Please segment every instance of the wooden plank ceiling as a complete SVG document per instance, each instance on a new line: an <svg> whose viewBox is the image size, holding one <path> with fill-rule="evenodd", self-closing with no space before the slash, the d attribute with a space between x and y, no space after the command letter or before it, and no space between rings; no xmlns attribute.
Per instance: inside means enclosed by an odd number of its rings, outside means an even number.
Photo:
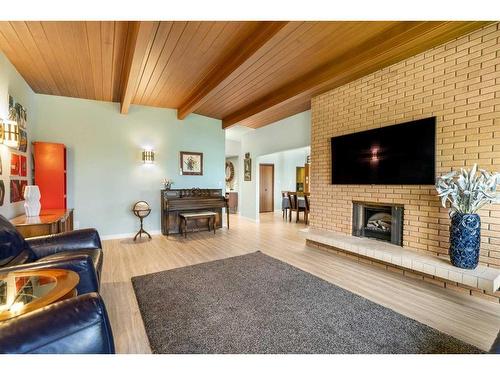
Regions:
<svg viewBox="0 0 500 375"><path fill-rule="evenodd" d="M195 113L223 120L223 128L238 124L254 128L260 127L310 108L311 97L484 26L486 22L429 22L425 21L355 22L237 22L228 21L178 22L50 21L8 22L0 22L0 48L36 93L41 93L106 101L121 102L121 113L127 113L131 104L136 104L177 109L179 119Z"/></svg>

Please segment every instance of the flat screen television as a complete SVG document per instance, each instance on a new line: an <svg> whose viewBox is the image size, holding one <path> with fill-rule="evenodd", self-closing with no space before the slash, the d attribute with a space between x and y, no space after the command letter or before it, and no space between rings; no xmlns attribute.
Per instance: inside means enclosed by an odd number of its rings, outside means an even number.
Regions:
<svg viewBox="0 0 500 375"><path fill-rule="evenodd" d="M431 117L424 119L331 138L332 184L368 184L429 185L435 183L436 117Z"/></svg>

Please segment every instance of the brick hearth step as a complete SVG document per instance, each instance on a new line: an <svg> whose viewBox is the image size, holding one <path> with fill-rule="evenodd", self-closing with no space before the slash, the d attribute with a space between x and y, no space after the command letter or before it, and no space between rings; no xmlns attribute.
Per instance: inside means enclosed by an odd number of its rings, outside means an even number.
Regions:
<svg viewBox="0 0 500 375"><path fill-rule="evenodd" d="M326 245L342 250L418 272L434 276L490 292L497 291L500 287L500 269L479 265L475 270L465 270L453 266L447 258L424 254L417 251L374 239L352 236L341 233L319 229L308 228L300 231L305 235L307 240Z"/></svg>

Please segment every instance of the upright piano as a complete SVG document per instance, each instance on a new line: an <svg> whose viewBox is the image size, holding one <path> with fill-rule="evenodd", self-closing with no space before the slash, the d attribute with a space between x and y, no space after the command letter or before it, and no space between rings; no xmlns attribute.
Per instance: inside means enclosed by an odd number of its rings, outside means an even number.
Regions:
<svg viewBox="0 0 500 375"><path fill-rule="evenodd" d="M194 188L192 189L181 189L161 190L161 222L162 234L167 235L175 233L179 233L179 223L180 225L179 213L185 212L212 211L217 213L216 222L216 228L222 228L222 208L226 208L227 221L227 225L229 229L229 212L227 200L223 194L221 189L204 189ZM206 223L199 223L200 227L206 226Z"/></svg>

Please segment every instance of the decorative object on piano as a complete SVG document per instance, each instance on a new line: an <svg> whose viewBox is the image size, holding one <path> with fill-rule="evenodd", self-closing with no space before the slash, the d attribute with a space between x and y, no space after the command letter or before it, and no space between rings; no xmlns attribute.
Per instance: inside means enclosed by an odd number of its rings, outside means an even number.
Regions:
<svg viewBox="0 0 500 375"><path fill-rule="evenodd" d="M182 175L203 175L203 153L196 152L192 152L180 151L180 167Z"/></svg>
<svg viewBox="0 0 500 375"><path fill-rule="evenodd" d="M0 206L3 206L5 197L5 185L3 180L0 180Z"/></svg>
<svg viewBox="0 0 500 375"><path fill-rule="evenodd" d="M172 185L174 184L174 181L171 179L164 178L162 182L165 190L170 190Z"/></svg>
<svg viewBox="0 0 500 375"><path fill-rule="evenodd" d="M244 181L251 181L251 162L250 153L246 153L245 155L244 164Z"/></svg>
<svg viewBox="0 0 500 375"><path fill-rule="evenodd" d="M27 217L39 216L41 208L40 200L41 196L39 188L37 185L28 185L24 187L24 193L23 191L25 201L24 205L25 213Z"/></svg>
<svg viewBox="0 0 500 375"><path fill-rule="evenodd" d="M10 203L15 203L20 201L23 200L21 189L21 185L19 180L10 180Z"/></svg>
<svg viewBox="0 0 500 375"><path fill-rule="evenodd" d="M151 236L148 232L144 230L143 225L143 219L149 215L151 211L151 209L149 205L146 201L139 201L134 204L132 210L135 216L137 216L140 220L140 229L134 237L135 242L138 236L142 239L142 233L146 234L151 240Z"/></svg>
<svg viewBox="0 0 500 375"><path fill-rule="evenodd" d="M225 167L225 179L226 183L230 188L232 187L232 183L234 179L235 171L234 166L232 162L228 160L226 160Z"/></svg>
<svg viewBox="0 0 500 375"><path fill-rule="evenodd" d="M148 150L144 149L142 153L142 159L143 163L147 164L151 164L155 162L154 161L155 154L153 150Z"/></svg>
<svg viewBox="0 0 500 375"><path fill-rule="evenodd" d="M10 175L13 176L19 176L20 172L20 156L21 155L12 153L11 155L10 164Z"/></svg>

